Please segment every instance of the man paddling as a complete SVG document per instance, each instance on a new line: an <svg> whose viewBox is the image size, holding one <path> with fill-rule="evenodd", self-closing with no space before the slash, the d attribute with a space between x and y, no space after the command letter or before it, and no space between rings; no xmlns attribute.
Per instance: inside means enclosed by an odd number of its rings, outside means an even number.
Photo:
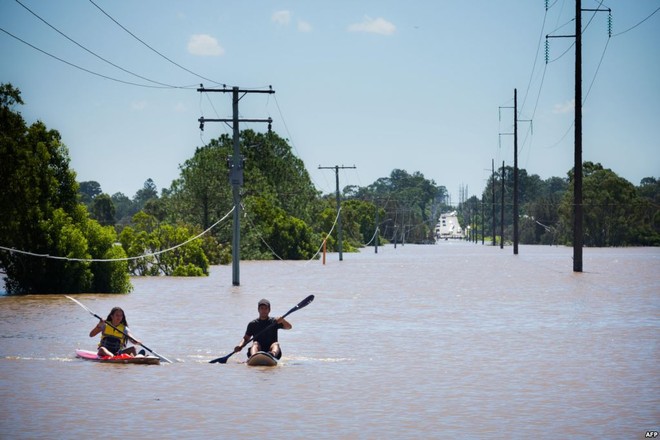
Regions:
<svg viewBox="0 0 660 440"><path fill-rule="evenodd" d="M274 318L268 317L271 309L270 302L266 299L261 299L258 303L259 318L252 321L247 325L246 333L240 343L234 349L234 353L241 351L244 346L254 337L253 343L248 352L248 358L260 351L268 351L271 355L277 359L281 358L282 354L278 339L278 329L290 330L293 326L282 317Z"/></svg>

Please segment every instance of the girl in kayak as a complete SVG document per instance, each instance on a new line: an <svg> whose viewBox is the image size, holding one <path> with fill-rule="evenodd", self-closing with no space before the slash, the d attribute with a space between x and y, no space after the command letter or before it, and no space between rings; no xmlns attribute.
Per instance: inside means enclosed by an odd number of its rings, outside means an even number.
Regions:
<svg viewBox="0 0 660 440"><path fill-rule="evenodd" d="M128 354L132 356L136 356L136 350L134 346L126 347L128 339L135 344L141 345L141 342L131 336L130 332L124 312L120 307L114 307L105 321L100 321L90 332L89 336L94 337L101 332L101 340L99 344L98 353L98 357L113 356L121 354Z"/></svg>

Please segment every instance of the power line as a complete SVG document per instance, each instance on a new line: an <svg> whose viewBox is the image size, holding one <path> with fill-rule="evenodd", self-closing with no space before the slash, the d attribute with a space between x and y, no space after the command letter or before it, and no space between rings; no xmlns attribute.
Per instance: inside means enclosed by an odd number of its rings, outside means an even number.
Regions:
<svg viewBox="0 0 660 440"><path fill-rule="evenodd" d="M638 23L631 27L623 31L613 35L613 37L619 36L630 31L634 29L643 23L650 18L656 13L660 11L660 7L658 7L658 8L645 18Z"/></svg>
<svg viewBox="0 0 660 440"><path fill-rule="evenodd" d="M99 59L129 74L152 83L171 88L190 88L194 86L176 86L152 80L128 70L102 57L73 39L58 29L18 0L14 0L20 5L29 12L45 24L58 33L82 49Z"/></svg>
<svg viewBox="0 0 660 440"><path fill-rule="evenodd" d="M40 52L65 64L96 76L102 77L102 78L121 83L140 87L151 88L172 88L170 87L151 85L141 84L123 80L115 78L102 74L93 71L77 65L56 56L39 48L16 36L3 28L0 28L0 30L10 36L28 46Z"/></svg>
<svg viewBox="0 0 660 440"><path fill-rule="evenodd" d="M185 67L177 63L161 53L142 40L111 16L104 10L92 0L89 0L92 4L111 20L126 32L134 38L152 51L171 63L185 71L205 80L211 82L215 84L222 84L222 83L205 77L192 71Z"/></svg>

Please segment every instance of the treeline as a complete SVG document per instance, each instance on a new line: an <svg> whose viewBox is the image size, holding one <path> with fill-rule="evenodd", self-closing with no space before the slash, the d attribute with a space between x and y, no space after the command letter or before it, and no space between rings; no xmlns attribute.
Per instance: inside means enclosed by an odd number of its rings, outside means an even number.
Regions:
<svg viewBox="0 0 660 440"><path fill-rule="evenodd" d="M128 292L131 288L129 275L158 275L195 276L208 274L209 265L231 263L233 197L228 160L233 151L232 139L226 134L196 149L193 156L180 165L179 177L161 192L150 178L131 198L121 193L105 194L97 181L78 182L69 166L68 152L56 130L48 130L41 121L28 126L14 107L22 103L19 90L4 84L0 86L0 170L5 184L0 190L0 208L4 214L0 226L0 263L8 293ZM325 239L328 251L338 251L336 195L317 192L302 161L293 154L289 142L273 132L262 133L246 130L240 133L244 184L240 187L241 209L241 255L243 259L309 259L315 257ZM341 216L344 252L377 243L433 243L435 226L441 213L457 209L463 226L470 224L489 238L493 232L490 217L494 208L500 231L501 195L504 190L505 236L511 233L513 181L511 168L506 168L488 182L481 199L473 197L451 208L447 189L419 174L397 169L366 187L348 186L342 190ZM585 163L584 189L586 246L660 245L658 209L659 183L655 178L646 178L638 188L598 164ZM543 180L520 169L521 242L526 243L569 244L571 239L571 175Z"/></svg>
<svg viewBox="0 0 660 440"><path fill-rule="evenodd" d="M584 245L588 247L631 246L660 246L660 181L653 177L643 178L638 187L598 163L583 162L583 223ZM522 244L554 244L571 245L573 232L573 170L569 171L566 178L553 177L543 181L538 175L529 175L523 168L518 171L519 203L519 239ZM500 241L502 228L505 242L513 240L513 215L514 169L505 166L490 178L481 199L473 196L460 205L460 218L463 225L470 225L472 231L477 231L475 239L496 237ZM495 232L492 226L495 217Z"/></svg>

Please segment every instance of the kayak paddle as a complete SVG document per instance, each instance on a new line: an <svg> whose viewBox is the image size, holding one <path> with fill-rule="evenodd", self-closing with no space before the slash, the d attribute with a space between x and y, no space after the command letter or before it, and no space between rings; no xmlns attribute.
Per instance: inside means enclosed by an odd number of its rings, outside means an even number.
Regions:
<svg viewBox="0 0 660 440"><path fill-rule="evenodd" d="M121 333L128 338L132 340L132 338L126 333L120 330L114 326L110 323L103 319L77 300L71 297L65 295L65 297L73 301L79 305L87 311L92 315L98 319L104 322L117 331ZM157 357L169 363L173 363L172 361L161 355L160 355L149 348L143 343L138 344L147 350Z"/></svg>
<svg viewBox="0 0 660 440"><path fill-rule="evenodd" d="M284 318L290 314L306 306L314 300L314 295L310 295L303 300L285 314L280 318ZM236 352L232 352L222 357L211 360L209 363L217 363L226 364L228 359ZM253 340L262 333L274 325L272 322L270 325L269 325L261 331L251 337L245 344L246 345Z"/></svg>

